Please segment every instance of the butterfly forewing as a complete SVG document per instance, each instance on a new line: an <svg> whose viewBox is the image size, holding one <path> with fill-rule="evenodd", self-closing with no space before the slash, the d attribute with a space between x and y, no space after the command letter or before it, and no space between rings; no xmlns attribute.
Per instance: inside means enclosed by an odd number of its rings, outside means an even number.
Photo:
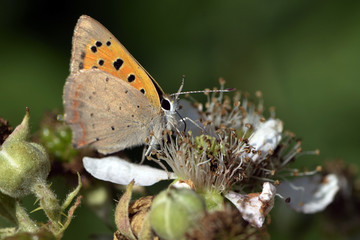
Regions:
<svg viewBox="0 0 360 240"><path fill-rule="evenodd" d="M93 146L100 152L106 154L118 151L128 147L143 144L151 129L155 126L159 125L160 118L156 108L150 104L147 98L140 91L133 91L133 87L124 81L110 74L100 70L94 69L92 70L81 70L77 73L69 76L65 85L64 90L65 121L69 124L73 132L73 144L78 147L89 145Z"/></svg>
<svg viewBox="0 0 360 240"><path fill-rule="evenodd" d="M71 74L76 74L79 70L96 68L105 71L122 80L128 83L148 98L149 102L160 111L160 103L159 94L162 94L162 90L158 85L151 77L131 55L125 48L105 27L95 20L88 16L85 15L80 17L74 31L71 67Z"/></svg>

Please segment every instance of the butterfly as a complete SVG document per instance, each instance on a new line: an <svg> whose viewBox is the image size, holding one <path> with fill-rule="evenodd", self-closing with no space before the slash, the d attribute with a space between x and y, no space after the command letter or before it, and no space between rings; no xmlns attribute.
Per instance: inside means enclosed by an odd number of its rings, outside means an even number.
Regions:
<svg viewBox="0 0 360 240"><path fill-rule="evenodd" d="M162 131L170 124L176 124L174 116L176 112L176 101L169 96L165 95L158 83L151 76L135 59L117 39L102 25L91 17L83 15L79 19L74 30L70 70L70 74L65 83L63 95L63 101L65 113L64 118L66 123L71 127L73 134L73 145L77 148L88 146L95 148L99 153L110 154L131 147L144 144L148 136L160 137Z"/></svg>

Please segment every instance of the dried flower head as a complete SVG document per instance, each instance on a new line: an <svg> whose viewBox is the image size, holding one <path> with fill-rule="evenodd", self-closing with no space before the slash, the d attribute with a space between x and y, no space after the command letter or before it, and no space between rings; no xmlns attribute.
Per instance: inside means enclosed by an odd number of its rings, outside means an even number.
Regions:
<svg viewBox="0 0 360 240"><path fill-rule="evenodd" d="M248 101L247 94L236 93L232 99L220 92L209 95L205 105L195 102L194 105L198 111L199 118L187 122L191 129L201 128L200 135L195 136L192 131L184 132L178 130L174 138L172 131L164 130L164 137L158 141L160 148L154 152L156 157L152 157L153 160L166 162L180 179L191 180L197 191L210 191L225 192L234 187L238 190L250 189L260 189L264 180L275 179L275 173L286 165L298 152L297 148L287 149L288 155L284 156L282 149L290 146L285 142L289 139L282 133L283 125L281 121L275 118L272 110L270 119L265 119L262 114L263 108L261 93L257 93L258 103L254 104ZM283 144L279 145L284 138Z"/></svg>

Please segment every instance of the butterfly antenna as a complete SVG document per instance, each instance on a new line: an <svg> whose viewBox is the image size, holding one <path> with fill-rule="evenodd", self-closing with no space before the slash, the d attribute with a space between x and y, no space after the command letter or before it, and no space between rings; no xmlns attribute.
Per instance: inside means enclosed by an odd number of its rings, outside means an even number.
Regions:
<svg viewBox="0 0 360 240"><path fill-rule="evenodd" d="M182 75L182 82L177 92L170 95L171 97L175 96L175 99L177 99L179 95L189 94L200 93L210 93L227 92L231 92L236 90L236 88L232 88L222 89L212 90L208 89L206 90L192 91L182 92L182 90L184 85L185 79L185 75Z"/></svg>
<svg viewBox="0 0 360 240"><path fill-rule="evenodd" d="M175 96L175 99L177 99L180 94L183 94L181 92L183 88L185 80L185 75L183 75L182 78L182 82L177 92L173 94L171 94L171 96Z"/></svg>
<svg viewBox="0 0 360 240"><path fill-rule="evenodd" d="M179 92L169 95L172 96L177 96L174 98L176 98L180 95L188 94L201 93L210 93L227 92L231 92L236 90L236 88L227 88L227 89L211 90L210 89L208 90L191 91L183 92Z"/></svg>

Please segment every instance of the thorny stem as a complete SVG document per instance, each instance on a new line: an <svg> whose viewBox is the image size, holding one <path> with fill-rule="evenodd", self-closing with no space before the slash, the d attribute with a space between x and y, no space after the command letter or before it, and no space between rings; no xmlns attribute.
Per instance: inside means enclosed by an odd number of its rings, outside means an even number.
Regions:
<svg viewBox="0 0 360 240"><path fill-rule="evenodd" d="M51 222L54 229L61 229L62 227L60 223L61 217L61 208L57 199L56 196L47 185L45 181L40 180L33 186L32 190L33 192L40 201L40 206L44 211L46 215Z"/></svg>

